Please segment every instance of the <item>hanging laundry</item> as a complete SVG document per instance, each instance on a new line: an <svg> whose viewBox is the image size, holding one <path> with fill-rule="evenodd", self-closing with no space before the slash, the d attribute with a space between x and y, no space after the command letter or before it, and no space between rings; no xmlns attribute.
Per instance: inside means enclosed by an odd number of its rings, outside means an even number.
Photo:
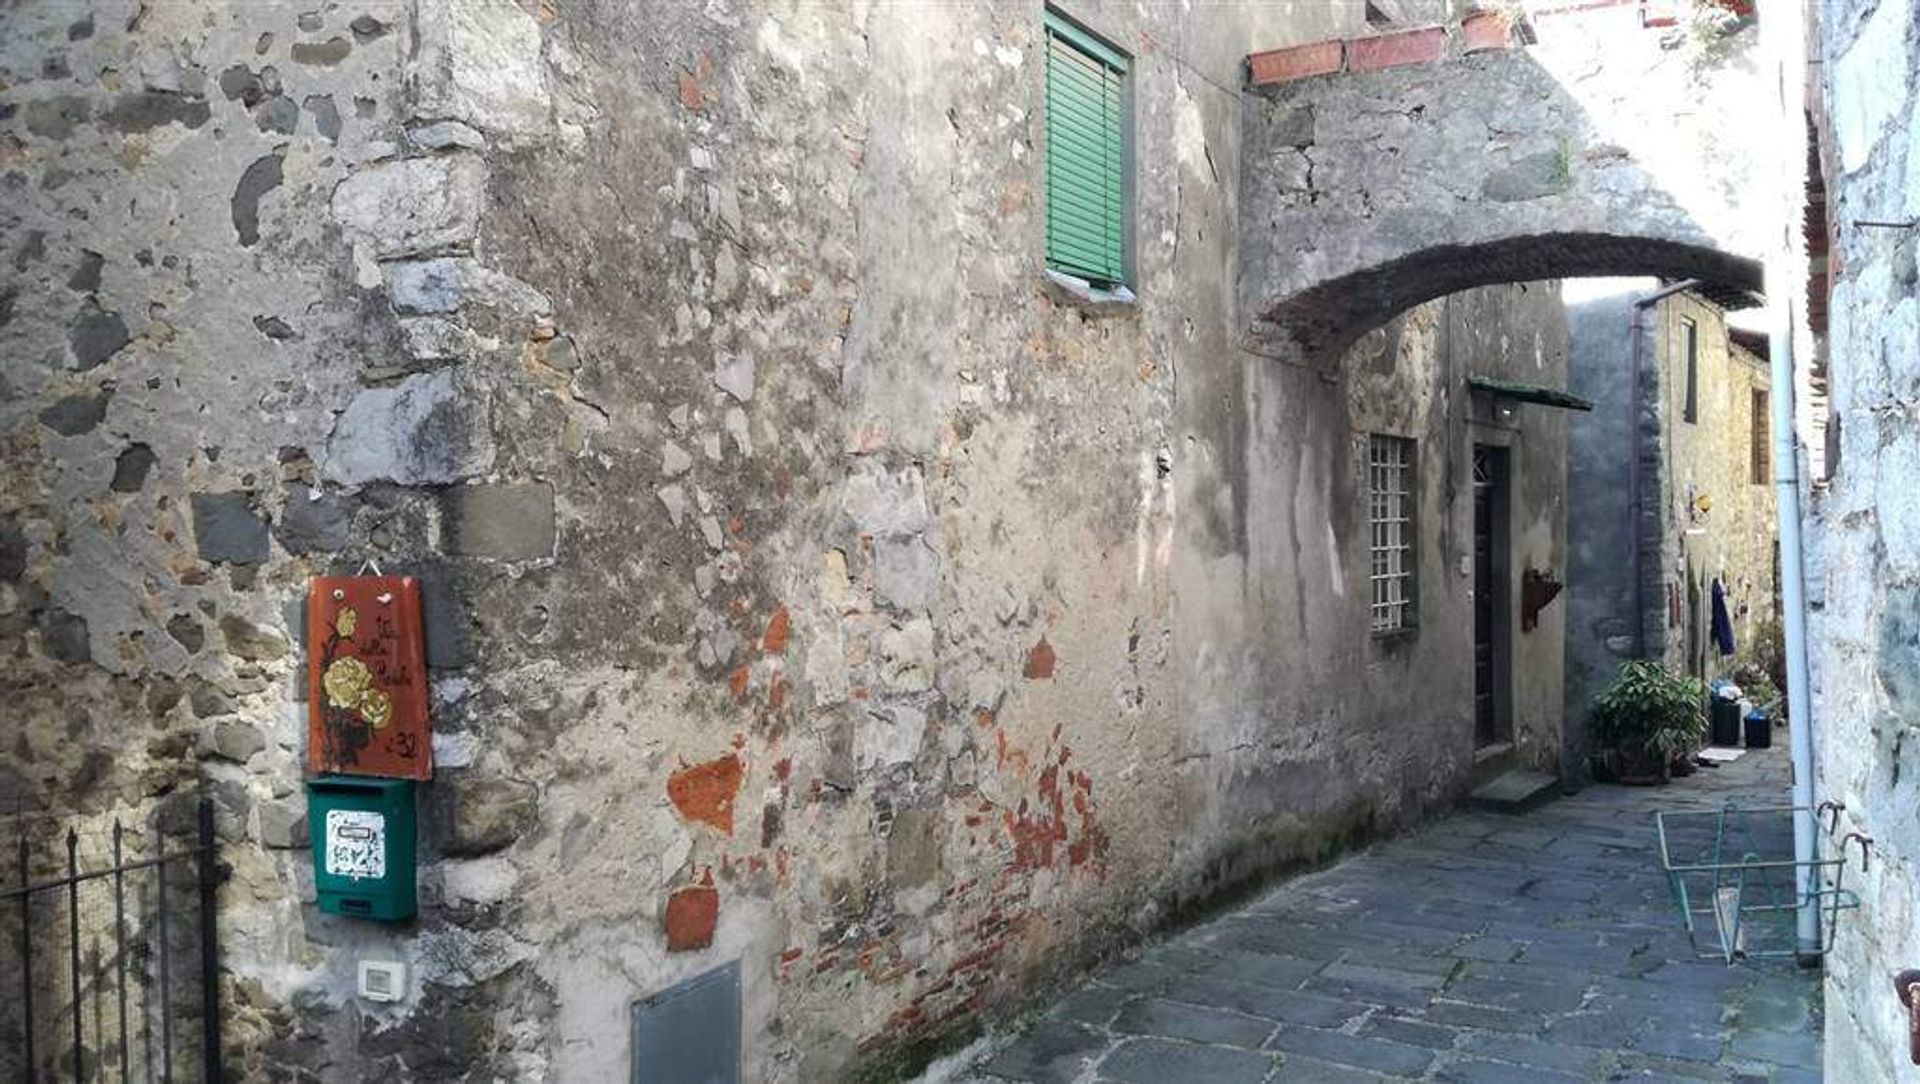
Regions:
<svg viewBox="0 0 1920 1084"><path fill-rule="evenodd" d="M1721 580L1717 577L1712 581L1711 590L1712 620L1712 634L1721 656L1729 656L1735 652L1735 643L1731 619L1727 605L1725 588Z"/></svg>

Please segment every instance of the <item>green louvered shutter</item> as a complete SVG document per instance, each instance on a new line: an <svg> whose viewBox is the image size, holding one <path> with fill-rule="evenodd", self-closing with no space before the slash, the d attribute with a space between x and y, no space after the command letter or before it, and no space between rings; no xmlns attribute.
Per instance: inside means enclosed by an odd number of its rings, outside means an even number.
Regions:
<svg viewBox="0 0 1920 1084"><path fill-rule="evenodd" d="M1047 257L1049 266L1103 286L1125 283L1125 81L1127 57L1049 12L1047 16Z"/></svg>

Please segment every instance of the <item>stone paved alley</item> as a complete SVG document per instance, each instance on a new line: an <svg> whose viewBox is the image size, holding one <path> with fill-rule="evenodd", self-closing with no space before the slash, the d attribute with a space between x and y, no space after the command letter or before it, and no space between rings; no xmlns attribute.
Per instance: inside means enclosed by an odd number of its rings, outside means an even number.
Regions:
<svg viewBox="0 0 1920 1084"><path fill-rule="evenodd" d="M1662 788L1594 787L1520 817L1464 814L1297 880L1104 971L1064 999L1027 1034L986 1061L968 1084L1098 1082L1145 1084L1425 1080L1488 1084L1634 1080L1792 1082L1820 1080L1819 973L1779 959L1726 965L1693 958L1658 865L1653 812L1662 809L1715 809L1731 797L1749 805L1785 802L1787 754L1777 747Z"/></svg>

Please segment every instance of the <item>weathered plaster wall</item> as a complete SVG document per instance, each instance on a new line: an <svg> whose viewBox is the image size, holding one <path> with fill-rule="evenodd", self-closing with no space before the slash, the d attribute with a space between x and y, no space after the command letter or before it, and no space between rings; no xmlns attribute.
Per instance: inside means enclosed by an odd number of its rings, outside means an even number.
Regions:
<svg viewBox="0 0 1920 1084"><path fill-rule="evenodd" d="M1574 387L1597 405L1574 419L1569 461L1574 568L1572 572L1567 701L1570 737L1579 740L1590 725L1593 699L1626 659L1637 657L1632 558L1640 546L1643 590L1640 601L1648 654L1688 670L1689 575L1698 585L1696 657L1704 657L1706 677L1720 676L1731 664L1710 647L1711 579L1720 575L1727 584L1738 654L1749 653L1760 628L1777 619L1774 556L1777 522L1771 482L1754 483L1752 474L1753 392L1769 388L1765 363L1728 339L1726 313L1694 293L1683 293L1643 308L1636 322L1634 300L1657 292L1657 280L1606 280L1568 310ZM1682 319L1694 319L1698 331L1697 421L1684 422L1685 376ZM1642 531L1631 534L1629 465L1634 424L1641 426ZM1641 408L1630 413L1634 334L1641 335ZM1690 510L1690 502L1704 495L1711 508Z"/></svg>
<svg viewBox="0 0 1920 1084"><path fill-rule="evenodd" d="M1905 0L1823 5L1818 46L1836 170L1827 178L1829 220L1838 225L1829 328L1832 423L1840 435L1830 486L1817 499L1809 531L1809 585L1816 751L1821 796L1846 803L1841 832L1859 830L1874 837L1872 863L1859 877L1860 910L1843 917L1827 964L1826 1053L1828 1080L1896 1080L1914 1071L1906 1065L1907 1016L1892 991L1890 975L1920 962L1920 897L1920 830L1916 826L1914 743L1920 715L1920 497L1920 422L1914 411L1920 354L1920 267L1915 230L1862 226L1861 221L1907 221L1920 214L1920 9Z"/></svg>
<svg viewBox="0 0 1920 1084"><path fill-rule="evenodd" d="M1514 420L1471 425L1488 407L1471 401L1464 383L1469 372L1558 385L1565 372L1565 324L1551 283L1484 289L1420 307L1364 338L1330 376L1301 365L1250 364L1247 548L1176 566L1179 630L1173 645L1184 659L1182 771L1203 830L1189 835L1189 850L1207 858L1209 891L1262 867L1311 857L1333 827L1357 835L1391 829L1460 799L1473 771L1471 603L1471 443L1513 444L1515 468L1513 600L1523 567L1564 569L1564 430L1559 419L1522 410ZM1368 433L1413 437L1419 462L1418 632L1380 640L1369 631L1365 462ZM1562 635L1556 606L1533 634L1515 631L1517 760L1551 770L1558 764Z"/></svg>
<svg viewBox="0 0 1920 1084"><path fill-rule="evenodd" d="M1663 654L1671 665L1713 678L1728 665L1711 642L1711 581L1718 576L1726 586L1737 651L1750 647L1756 629L1775 618L1774 545L1778 533L1772 485L1752 479L1753 391L1769 388L1765 363L1728 339L1725 312L1696 294L1682 293L1659 302L1647 318L1662 430L1663 468L1657 493L1663 521L1663 581L1682 601L1678 621L1668 620ZM1684 420L1686 391L1683 320L1692 319L1699 335L1695 422ZM1698 594L1697 611L1690 612L1690 584ZM1698 624L1689 660L1689 622Z"/></svg>
<svg viewBox="0 0 1920 1084"><path fill-rule="evenodd" d="M748 1079L809 1082L892 1065L1222 889L1452 803L1471 770L1466 585L1468 370L1556 384L1566 352L1552 288L1507 288L1413 312L1332 373L1280 365L1234 350L1241 58L1251 48L1359 31L1362 11L1076 6L1072 13L1134 54L1137 306L1090 312L1044 278L1038 8L616 5L423 0L302 12L285 6L44 9L16 17L3 49L7 239L4 533L6 683L20 719L0 781L24 800L112 813L168 786L212 788L235 877L222 894L235 1067L254 1075L593 1080L625 1072L630 1002L733 958L743 963ZM426 580L439 775L423 794L422 918L392 930L317 914L303 845L298 603L309 575L372 561ZM1364 436L1381 426L1422 439L1421 633L1389 647L1366 634ZM1524 462L1513 566L1565 567L1557 504L1560 420L1523 411L1486 429ZM1517 757L1552 764L1559 607L1550 607L1527 653ZM412 963L410 997L386 1009L350 997L360 957Z"/></svg>
<svg viewBox="0 0 1920 1084"><path fill-rule="evenodd" d="M1751 123L1751 102L1767 91L1755 64L1756 27L1732 25L1702 36L1643 28L1635 6L1571 7L1537 17L1538 46L1485 52L1361 75L1309 78L1265 88L1246 116L1249 171L1245 185L1240 302L1251 340L1264 352L1313 355L1340 348L1358 332L1415 303L1482 284L1595 275L1664 274L1759 286L1758 257L1770 242L1759 215L1743 212L1748 178L1769 161L1762 126ZM1472 208L1471 213L1439 214L1441 207Z"/></svg>
<svg viewBox="0 0 1920 1084"><path fill-rule="evenodd" d="M354 442L340 421L406 388L448 389L455 370L424 375L382 288L379 258L398 254L353 245L332 195L403 156L422 155L425 170L465 170L468 159L415 148L402 124L402 68L411 40L400 5L371 4L304 14L293 6L106 3L12 8L0 38L0 355L0 428L6 447L0 485L0 679L9 707L0 764L0 803L136 822L132 846L147 844L149 799L203 785L215 798L233 877L223 897L223 930L235 977L229 1033L237 1052L290 1036L287 1001L330 967L336 990L359 934L303 910L299 780L301 708L290 699L296 660L290 612L308 573L366 554L388 559L426 543L434 495L352 476L357 492L335 486L374 445L403 435L391 424ZM451 394L414 395L433 456L458 455L462 466L423 480L445 481L486 471L484 401ZM456 253L470 245L476 202L393 207L395 219L417 215L447 228L415 233L399 249ZM453 660L459 638L439 636L437 662Z"/></svg>
<svg viewBox="0 0 1920 1084"><path fill-rule="evenodd" d="M1639 649L1634 570L1642 542L1632 514L1634 429L1650 419L1657 426L1658 416L1634 401L1631 373L1636 333L1645 351L1645 331L1635 323L1632 299L1658 289L1658 279L1591 280L1568 289L1580 291L1567 305L1570 391L1594 403L1594 409L1570 419L1568 465L1568 527L1571 555L1567 589L1568 619L1565 707L1569 740L1569 767L1577 779L1586 779L1593 697ZM1657 634L1664 625L1666 613L1656 566L1643 596L1659 620L1644 632ZM1651 469L1640 476L1642 487L1658 487L1659 472ZM1657 391L1642 387L1642 398L1656 402Z"/></svg>

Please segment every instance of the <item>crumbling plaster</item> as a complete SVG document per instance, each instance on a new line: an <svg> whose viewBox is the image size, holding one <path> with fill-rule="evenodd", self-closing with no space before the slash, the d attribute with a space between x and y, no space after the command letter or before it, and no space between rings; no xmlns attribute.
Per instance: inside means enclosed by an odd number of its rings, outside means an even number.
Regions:
<svg viewBox="0 0 1920 1084"><path fill-rule="evenodd" d="M629 1002L733 957L743 961L749 1079L808 1081L896 1065L1221 891L1451 804L1467 782L1471 722L1452 623L1467 615L1459 564L1469 409L1441 339L1477 342L1474 363L1551 383L1565 359L1540 287L1423 309L1379 334L1396 345L1329 374L1236 350L1242 55L1251 47L1356 32L1359 11L1076 6L1074 14L1134 55L1136 306L1089 312L1041 274L1043 130L1036 8L519 5L499 0L329 7L137 5L21 15L5 46L7 233L4 548L8 690L27 726L9 742L8 793L106 815L166 786L211 785L235 877L221 893L234 1064L248 1074L599 1079L623 1072ZM317 913L299 816L303 717L299 604L307 576L368 562L425 579L439 774L423 795L422 919L388 930ZM1425 434L1423 512L1450 529L1422 541L1423 633L1393 648L1366 635L1363 440L1371 425ZM364 955L411 962L410 998L390 1008L352 999L352 966ZM1515 562L1564 560L1551 504L1516 530ZM1557 424L1526 413L1507 439L1554 463ZM1519 756L1550 764L1554 742L1525 722ZM675 924L717 899L712 929Z"/></svg>

